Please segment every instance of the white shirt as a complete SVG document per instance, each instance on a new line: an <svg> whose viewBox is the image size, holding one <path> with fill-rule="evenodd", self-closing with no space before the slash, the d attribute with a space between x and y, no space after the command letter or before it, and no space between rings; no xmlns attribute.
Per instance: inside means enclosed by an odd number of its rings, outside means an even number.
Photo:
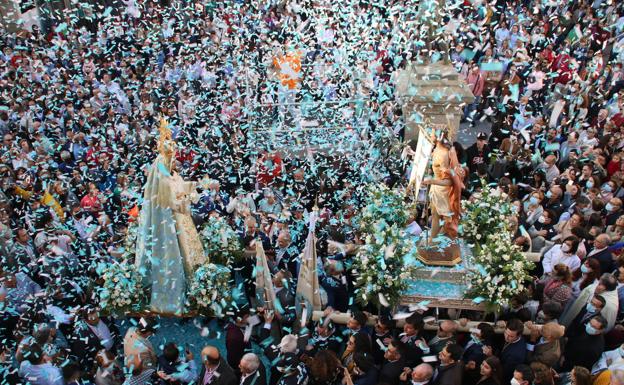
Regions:
<svg viewBox="0 0 624 385"><path fill-rule="evenodd" d="M607 351L602 354L600 358L593 366L591 370L592 375L595 375L600 372L607 369L611 365L620 360L624 359L620 353L619 348Z"/></svg>
<svg viewBox="0 0 624 385"><path fill-rule="evenodd" d="M577 255L565 255L561 249L561 245L558 244L552 247L549 251L544 254L544 259L542 263L544 269L544 273L548 274L552 272L555 265L562 263L568 266L571 272L573 272L581 267L581 262Z"/></svg>

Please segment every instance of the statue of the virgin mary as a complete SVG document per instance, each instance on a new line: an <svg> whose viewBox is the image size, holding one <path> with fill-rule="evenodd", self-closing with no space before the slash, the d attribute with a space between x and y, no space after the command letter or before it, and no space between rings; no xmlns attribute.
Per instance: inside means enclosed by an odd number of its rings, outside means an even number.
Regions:
<svg viewBox="0 0 624 385"><path fill-rule="evenodd" d="M190 203L198 199L194 182L185 182L175 170L175 145L165 119L160 122L160 136L158 145L159 155L151 166L145 186L144 197L140 213L135 264L143 277L143 284L149 291L149 302L146 309L159 314L180 315L185 313L187 285L197 267L206 261L202 244L190 214Z"/></svg>

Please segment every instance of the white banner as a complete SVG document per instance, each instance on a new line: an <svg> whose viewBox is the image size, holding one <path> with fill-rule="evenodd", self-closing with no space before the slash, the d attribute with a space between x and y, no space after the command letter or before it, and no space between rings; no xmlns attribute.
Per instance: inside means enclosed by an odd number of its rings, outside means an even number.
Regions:
<svg viewBox="0 0 624 385"><path fill-rule="evenodd" d="M425 175L434 145L429 139L424 130L420 129L419 132L417 145L415 154L413 155L413 159L410 177L409 180L408 188L412 190L417 200L422 200L419 193L422 181Z"/></svg>

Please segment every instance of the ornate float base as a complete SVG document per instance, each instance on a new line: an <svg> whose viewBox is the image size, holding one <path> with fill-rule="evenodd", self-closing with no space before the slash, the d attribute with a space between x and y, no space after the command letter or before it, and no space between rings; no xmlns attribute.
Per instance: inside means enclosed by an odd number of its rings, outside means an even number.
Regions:
<svg viewBox="0 0 624 385"><path fill-rule="evenodd" d="M402 295L401 304L406 305L415 305L426 301L428 307L451 308L469 310L485 310L484 305L475 303L470 298L466 298L466 293L468 289L468 273L472 268L472 251L461 239L454 242L449 254L448 261L460 260L452 264L444 265L439 263L435 265L429 262L423 262L422 256L428 258L435 256L431 248L419 245L416 252L405 257L405 264L417 270L409 281L409 289ZM450 247L450 242L442 251Z"/></svg>
<svg viewBox="0 0 624 385"><path fill-rule="evenodd" d="M455 240L450 243L442 247L436 244L431 244L430 246L424 245L420 245L418 248L418 255L417 257L423 264L433 266L454 266L462 262L460 245Z"/></svg>

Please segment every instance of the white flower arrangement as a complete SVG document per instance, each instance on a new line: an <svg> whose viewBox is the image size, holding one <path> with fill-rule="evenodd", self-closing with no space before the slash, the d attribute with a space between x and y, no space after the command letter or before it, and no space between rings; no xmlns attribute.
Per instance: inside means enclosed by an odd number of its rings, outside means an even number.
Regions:
<svg viewBox="0 0 624 385"><path fill-rule="evenodd" d="M119 262L114 262L104 268L102 272L103 285L99 288L98 293L100 305L103 310L108 313L121 314L128 312L140 311L143 303L143 292L142 278L134 265L126 260Z"/></svg>
<svg viewBox="0 0 624 385"><path fill-rule="evenodd" d="M386 307L391 307L398 304L402 294L408 287L408 279L397 279L401 277L408 277L410 273L404 263L404 257L410 250L413 244L407 237L404 231L409 215L409 204L404 203L402 194L383 185L377 185L370 188L367 203L361 213L359 223L366 244L360 247L352 266L355 277L356 295L356 301L364 305L370 302Z"/></svg>
<svg viewBox="0 0 624 385"><path fill-rule="evenodd" d="M476 196L471 201L462 201L463 213L460 229L461 236L472 246L475 247L477 254L482 243L492 234L508 231L507 226L508 219L513 215L512 206L510 202L498 194L496 190L484 185L481 194Z"/></svg>
<svg viewBox="0 0 624 385"><path fill-rule="evenodd" d="M475 268L469 272L469 297L483 299L492 308L498 308L508 304L511 298L525 289L525 283L531 279L529 272L533 264L525 258L520 248L514 244L509 231L503 231L498 233L490 234L478 253L474 257Z"/></svg>
<svg viewBox="0 0 624 385"><path fill-rule="evenodd" d="M495 310L509 303L511 298L525 289L525 283L531 279L529 272L534 264L526 259L520 247L515 245L513 241L513 235L508 225L508 219L513 215L511 203L491 189L484 186L482 193L470 202L464 202L465 212L462 225L462 231L464 238L474 246L474 268L468 273L469 283L467 296L478 302L484 301L489 310Z"/></svg>
<svg viewBox="0 0 624 385"><path fill-rule="evenodd" d="M213 316L222 317L231 299L230 295L231 289L229 284L230 274L230 270L224 266L211 263L206 263L196 269L187 291L187 297L189 309L196 310L199 314Z"/></svg>
<svg viewBox="0 0 624 385"><path fill-rule="evenodd" d="M210 260L218 264L226 266L231 266L233 262L237 260L241 257L243 252L238 235L234 229L230 226L224 218L220 217L210 217L204 226L201 233L201 237L205 253L209 256Z"/></svg>
<svg viewBox="0 0 624 385"><path fill-rule="evenodd" d="M373 234L374 230L373 226L382 218L388 225L396 224L401 227L405 226L412 208L412 203L405 201L405 195L399 191L391 189L382 183L380 184L371 184L368 188L368 196L366 200L366 204L361 211L358 217L358 223L360 230L368 234Z"/></svg>

